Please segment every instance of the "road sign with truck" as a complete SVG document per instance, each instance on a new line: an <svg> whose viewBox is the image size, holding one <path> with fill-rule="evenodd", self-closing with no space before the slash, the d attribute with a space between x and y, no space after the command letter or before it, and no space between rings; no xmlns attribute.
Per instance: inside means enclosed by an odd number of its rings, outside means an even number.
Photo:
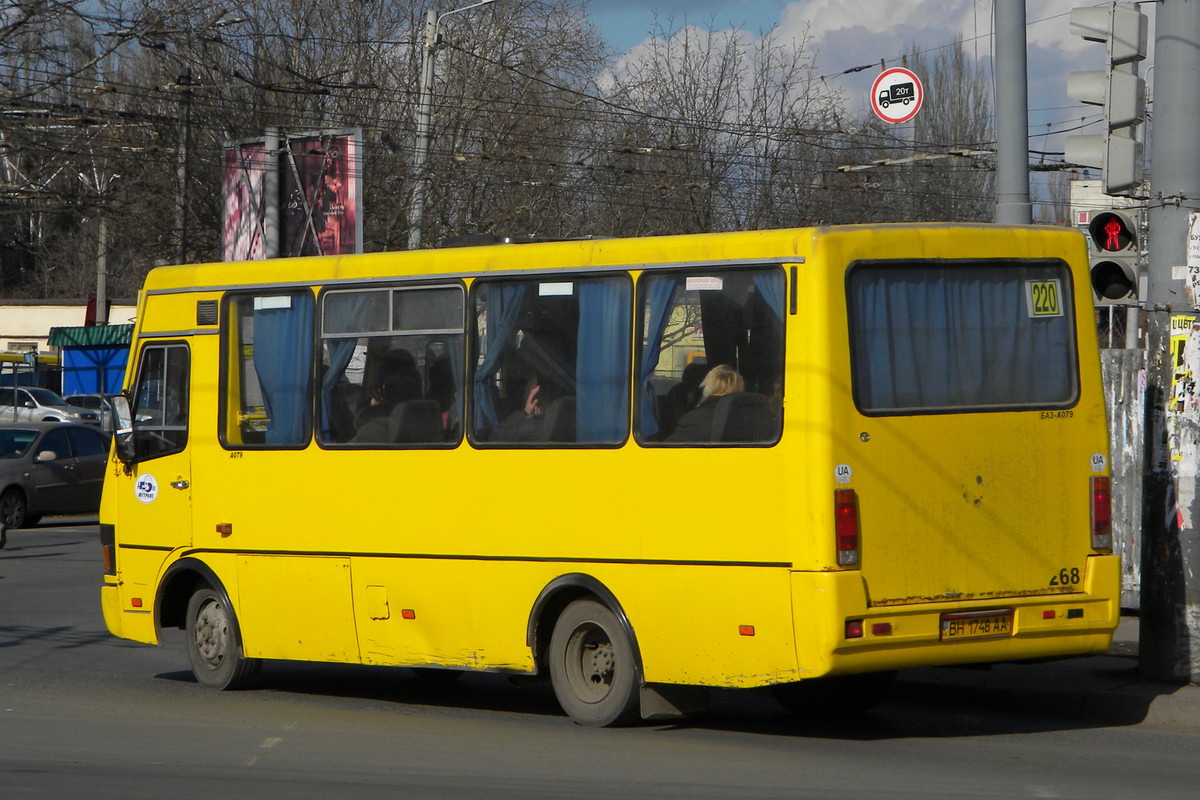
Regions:
<svg viewBox="0 0 1200 800"><path fill-rule="evenodd" d="M921 81L913 72L904 68L892 68L884 71L876 78L872 86L870 98L872 110L883 121L894 124L906 122L912 119L923 105L924 91Z"/></svg>

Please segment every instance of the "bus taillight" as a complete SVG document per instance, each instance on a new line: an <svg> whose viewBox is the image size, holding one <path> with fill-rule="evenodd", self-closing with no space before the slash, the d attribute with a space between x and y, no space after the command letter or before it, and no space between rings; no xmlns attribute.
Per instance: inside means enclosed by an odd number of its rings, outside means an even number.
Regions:
<svg viewBox="0 0 1200 800"><path fill-rule="evenodd" d="M99 537L102 553L104 573L107 575L116 575L116 558L115 535L115 527L111 524L99 524Z"/></svg>
<svg viewBox="0 0 1200 800"><path fill-rule="evenodd" d="M859 524L856 492L852 489L835 489L835 525L837 560L838 566L857 566L859 562Z"/></svg>
<svg viewBox="0 0 1200 800"><path fill-rule="evenodd" d="M1093 549L1110 553L1112 549L1111 490L1111 479L1106 476L1092 476L1091 481L1091 542Z"/></svg>

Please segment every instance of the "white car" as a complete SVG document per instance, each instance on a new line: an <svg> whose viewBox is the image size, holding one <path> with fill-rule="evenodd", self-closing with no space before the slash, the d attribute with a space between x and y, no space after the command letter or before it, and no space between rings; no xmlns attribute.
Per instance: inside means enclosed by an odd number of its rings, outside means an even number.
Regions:
<svg viewBox="0 0 1200 800"><path fill-rule="evenodd" d="M35 387L0 387L0 422L74 422L99 427L101 423L99 412L70 405L59 395L51 390Z"/></svg>

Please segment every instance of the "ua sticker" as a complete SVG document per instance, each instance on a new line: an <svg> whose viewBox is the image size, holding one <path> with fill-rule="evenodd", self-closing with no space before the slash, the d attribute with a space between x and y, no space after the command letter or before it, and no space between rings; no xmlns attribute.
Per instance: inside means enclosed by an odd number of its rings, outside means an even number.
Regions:
<svg viewBox="0 0 1200 800"><path fill-rule="evenodd" d="M137 477L135 484L135 493L138 500L143 503L148 504L154 502L158 493L158 485L154 476L148 473L143 473Z"/></svg>

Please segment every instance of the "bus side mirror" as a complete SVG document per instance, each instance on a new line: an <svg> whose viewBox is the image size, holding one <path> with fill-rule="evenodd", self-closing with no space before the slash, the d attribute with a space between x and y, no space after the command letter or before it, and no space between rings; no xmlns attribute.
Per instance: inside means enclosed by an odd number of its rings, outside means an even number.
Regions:
<svg viewBox="0 0 1200 800"><path fill-rule="evenodd" d="M115 451L118 458L124 464L133 464L136 460L136 449L134 445L134 439L133 420L129 398L126 394L122 393L113 397L111 403L111 429L114 433Z"/></svg>

